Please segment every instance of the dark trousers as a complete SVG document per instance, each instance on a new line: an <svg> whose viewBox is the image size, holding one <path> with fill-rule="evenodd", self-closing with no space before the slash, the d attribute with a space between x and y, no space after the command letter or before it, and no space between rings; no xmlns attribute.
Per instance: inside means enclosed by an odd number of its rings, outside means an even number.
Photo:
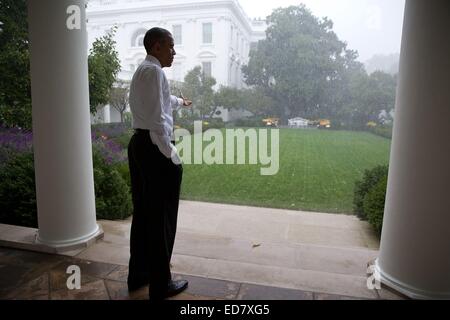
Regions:
<svg viewBox="0 0 450 320"><path fill-rule="evenodd" d="M174 164L171 159L165 157L152 142L148 131L138 131L132 136L128 148L129 167L131 178L131 187L133 206L133 214L130 238L130 253L128 281L135 279L149 279L150 296L161 296L165 294L168 283L171 279L170 264L176 233L180 188L182 177L182 166Z"/></svg>

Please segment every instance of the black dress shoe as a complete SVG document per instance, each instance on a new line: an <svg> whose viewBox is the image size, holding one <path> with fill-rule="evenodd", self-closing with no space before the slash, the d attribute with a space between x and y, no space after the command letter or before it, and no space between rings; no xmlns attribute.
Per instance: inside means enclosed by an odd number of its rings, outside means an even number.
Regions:
<svg viewBox="0 0 450 320"><path fill-rule="evenodd" d="M157 301L174 296L180 293L188 287L188 281L184 280L174 280L176 281L171 280L167 286L168 287L164 290L157 290L155 287L152 291L152 287L150 287L149 296L150 300Z"/></svg>
<svg viewBox="0 0 450 320"><path fill-rule="evenodd" d="M166 295L166 297L171 297L176 295L180 293L185 290L188 286L188 281L186 280L171 280L168 285L168 289Z"/></svg>

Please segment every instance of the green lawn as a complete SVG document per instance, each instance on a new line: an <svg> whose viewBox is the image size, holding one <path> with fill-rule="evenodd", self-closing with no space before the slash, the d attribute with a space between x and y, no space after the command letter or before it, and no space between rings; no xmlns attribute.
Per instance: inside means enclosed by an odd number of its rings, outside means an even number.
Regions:
<svg viewBox="0 0 450 320"><path fill-rule="evenodd" d="M338 213L352 213L352 207L354 182L362 177L364 170L389 161L390 140L367 133L362 132L280 129L280 161L278 174L271 176L260 176L260 165L201 165L185 164L182 187L181 199L234 204Z"/></svg>

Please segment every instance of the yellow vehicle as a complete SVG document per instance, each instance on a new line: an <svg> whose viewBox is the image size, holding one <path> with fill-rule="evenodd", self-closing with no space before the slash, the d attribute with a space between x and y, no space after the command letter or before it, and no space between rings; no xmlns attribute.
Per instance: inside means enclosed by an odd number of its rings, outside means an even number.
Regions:
<svg viewBox="0 0 450 320"><path fill-rule="evenodd" d="M326 129L331 128L331 121L327 119L320 119L318 122L317 128L318 127L320 129L326 128L328 128Z"/></svg>
<svg viewBox="0 0 450 320"><path fill-rule="evenodd" d="M266 125L267 126L274 127L278 127L278 124L280 119L278 118L273 117L271 118L267 118L262 120Z"/></svg>

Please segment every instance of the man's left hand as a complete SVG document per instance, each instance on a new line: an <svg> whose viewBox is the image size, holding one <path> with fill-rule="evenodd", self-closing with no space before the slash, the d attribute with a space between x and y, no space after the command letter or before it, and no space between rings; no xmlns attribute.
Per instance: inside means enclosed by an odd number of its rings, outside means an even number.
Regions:
<svg viewBox="0 0 450 320"><path fill-rule="evenodd" d="M192 101L184 98L182 98L183 100L183 106L184 106L188 107L192 105Z"/></svg>

